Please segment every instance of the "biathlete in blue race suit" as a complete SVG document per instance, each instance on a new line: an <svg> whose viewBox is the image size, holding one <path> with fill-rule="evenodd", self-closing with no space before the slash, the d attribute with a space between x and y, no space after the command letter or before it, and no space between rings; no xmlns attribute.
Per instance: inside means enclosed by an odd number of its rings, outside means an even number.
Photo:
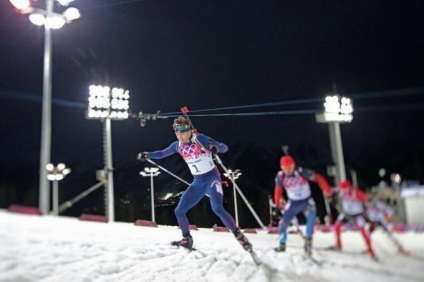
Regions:
<svg viewBox="0 0 424 282"><path fill-rule="evenodd" d="M232 231L236 238L245 250L251 250L252 246L248 240L241 232L237 226L233 218L223 207L223 190L219 171L213 161L213 154L218 153L225 153L228 149L227 145L214 140L210 137L205 135L192 132L189 120L182 116L174 120L173 128L178 140L172 143L165 149L151 152L144 152L139 154L138 159L143 160L148 158L153 159L161 159L176 153L180 154L187 164L194 178L193 182L189 186L182 196L175 210L175 214L183 235L183 239L179 241L174 241L170 244L180 246L191 249L193 244L193 239L189 230L189 222L186 215L188 211L200 201L206 194L209 195L212 209L216 215L220 218L224 225Z"/></svg>
<svg viewBox="0 0 424 282"><path fill-rule="evenodd" d="M291 156L283 156L280 160L280 165L281 169L277 174L275 179L274 200L276 205L280 204L282 195L283 187L286 191L288 200L285 209L280 230L280 235L281 235L279 247L275 248L276 251L283 252L286 250L287 233L287 229L292 219L298 214L303 212L306 218L305 247L305 255L310 256L312 255L312 241L314 222L316 215L316 208L315 203L311 195L311 189L308 180L316 182L320 188L325 194L327 196L331 196L331 188L327 181L319 174L311 170L299 168L295 170L295 162Z"/></svg>

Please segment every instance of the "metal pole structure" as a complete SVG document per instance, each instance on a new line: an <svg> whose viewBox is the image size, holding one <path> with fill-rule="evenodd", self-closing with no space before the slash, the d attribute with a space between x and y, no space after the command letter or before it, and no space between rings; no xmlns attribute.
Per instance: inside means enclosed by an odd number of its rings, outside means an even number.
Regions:
<svg viewBox="0 0 424 282"><path fill-rule="evenodd" d="M344 160L342 145L340 129L340 123L338 122L329 122L330 143L332 152L332 157L336 167L336 170L335 185L338 185L339 182L346 179L346 176Z"/></svg>
<svg viewBox="0 0 424 282"><path fill-rule="evenodd" d="M144 171L140 172L140 176L141 175L145 177L149 176L150 178L151 196L151 208L152 222L155 222L155 214L154 195L154 181L153 179L154 177L159 175L160 173L159 168L153 167L146 167L145 166Z"/></svg>
<svg viewBox="0 0 424 282"><path fill-rule="evenodd" d="M150 174L151 190L151 218L152 222L155 222L155 214L154 197L154 183L153 179L154 175L152 171Z"/></svg>
<svg viewBox="0 0 424 282"><path fill-rule="evenodd" d="M47 177L47 179L53 182L52 188L53 192L53 208L51 214L58 216L59 214L59 189L58 182L71 172L71 169L67 168L65 164L64 163L60 163L56 166L50 163L46 166L46 171L48 172Z"/></svg>
<svg viewBox="0 0 424 282"><path fill-rule="evenodd" d="M58 216L59 214L59 195L58 180L54 180L53 183L53 215Z"/></svg>
<svg viewBox="0 0 424 282"><path fill-rule="evenodd" d="M52 34L50 26L45 23L44 54L43 83L42 121L41 140L40 163L39 197L39 208L42 214L47 214L49 210L49 201L50 197L46 166L50 163L51 137L51 117L52 85L51 81L52 71ZM46 18L52 18L54 0L46 0Z"/></svg>
<svg viewBox="0 0 424 282"><path fill-rule="evenodd" d="M334 94L333 96L326 96L324 106L325 110L324 113L316 113L316 121L322 123L329 123L329 133L332 159L335 164L336 171L335 172L335 185L338 185L339 182L346 179L346 174L343 153L341 137L340 126L340 122L347 123L352 122L353 116L353 108L351 99Z"/></svg>
<svg viewBox="0 0 424 282"><path fill-rule="evenodd" d="M239 225L238 215L237 200L237 195L235 185L236 185L235 182L234 176L232 176L231 179L233 186L234 201L235 217L236 223L238 227Z"/></svg>
<svg viewBox="0 0 424 282"><path fill-rule="evenodd" d="M28 1L10 0L11 4L15 7L17 12L21 14L29 14L29 20L34 24L38 26L44 25L45 34L44 39L43 79L42 111L41 128L40 156L39 179L39 209L42 214L48 214L50 206L50 189L48 181L48 174L45 167L50 163L51 153L51 121L52 87L52 29L58 29L67 23L70 23L74 20L80 17L78 9L74 8L67 9L62 13L58 14L54 12L54 4L55 0L45 0L45 10L34 7L30 4L37 1ZM70 1L62 1L56 0L63 6L68 6Z"/></svg>
<svg viewBox="0 0 424 282"><path fill-rule="evenodd" d="M104 131L105 137L104 135L105 141L104 145L105 155L105 164L107 175L107 183L106 181L105 186L106 200L107 198L106 205L106 215L109 223L114 221L114 189L113 174L112 151L111 123L111 119L107 116L104 120Z"/></svg>
<svg viewBox="0 0 424 282"><path fill-rule="evenodd" d="M128 102L129 96L129 92L119 88L110 88L109 86L91 85L89 88L89 92L87 118L92 119L99 119L104 123L103 132L104 160L104 172L106 176L104 181L102 180L105 184L105 213L109 223L115 221L114 204L114 184L113 173L112 148L112 137L111 120L123 120L128 118L128 111L129 107Z"/></svg>
<svg viewBox="0 0 424 282"><path fill-rule="evenodd" d="M245 196L235 182L233 184L235 188L240 195L243 200L260 226L261 226L262 229L266 229L266 227L261 220L250 204ZM225 166L220 158L216 153L214 156L215 159L226 173L228 173L228 169Z"/></svg>
<svg viewBox="0 0 424 282"><path fill-rule="evenodd" d="M255 212L253 208L250 204L247 199L244 195L240 189L237 185L238 184L234 183L235 184L234 186L237 191L240 195L255 218L257 222L258 222L262 229L266 229L266 227L260 219L256 212Z"/></svg>
<svg viewBox="0 0 424 282"><path fill-rule="evenodd" d="M235 218L237 226L239 226L238 213L237 196L236 185L235 181L241 174L240 170L236 169L236 170L227 169L229 170L225 173L224 172L224 176L228 177L231 181L233 185L234 204L235 216Z"/></svg>

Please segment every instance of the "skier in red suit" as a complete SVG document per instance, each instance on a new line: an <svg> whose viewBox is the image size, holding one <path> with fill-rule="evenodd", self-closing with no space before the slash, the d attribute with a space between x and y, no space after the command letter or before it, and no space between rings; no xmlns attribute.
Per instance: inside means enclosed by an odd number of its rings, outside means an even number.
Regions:
<svg viewBox="0 0 424 282"><path fill-rule="evenodd" d="M365 225L367 221L365 215L364 203L367 201L368 197L366 193L358 189L354 188L349 180L342 180L339 184L339 197L341 205L343 211L339 215L335 223L334 227L336 238L336 249L340 250L342 249L341 234L341 230L343 225L348 224L353 224L353 226L359 228L362 236L363 237L367 247L367 251L371 256L371 257L375 258L375 254L372 248L370 238L368 233L365 229Z"/></svg>

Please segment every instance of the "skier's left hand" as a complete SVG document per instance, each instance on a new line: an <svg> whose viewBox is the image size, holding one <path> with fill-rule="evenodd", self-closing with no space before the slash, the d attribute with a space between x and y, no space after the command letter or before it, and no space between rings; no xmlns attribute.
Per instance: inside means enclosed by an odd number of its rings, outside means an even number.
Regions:
<svg viewBox="0 0 424 282"><path fill-rule="evenodd" d="M141 161L146 161L144 160L148 159L148 152L141 152L143 153L139 153L137 156L137 159Z"/></svg>
<svg viewBox="0 0 424 282"><path fill-rule="evenodd" d="M215 145L214 144L213 140L209 140L207 147L209 151L213 154L216 154L218 151Z"/></svg>

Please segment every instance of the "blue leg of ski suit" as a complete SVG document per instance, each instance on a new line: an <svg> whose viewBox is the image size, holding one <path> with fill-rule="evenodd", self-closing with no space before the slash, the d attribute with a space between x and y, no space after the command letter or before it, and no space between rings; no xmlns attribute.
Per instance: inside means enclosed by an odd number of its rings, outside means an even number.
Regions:
<svg viewBox="0 0 424 282"><path fill-rule="evenodd" d="M305 235L307 239L311 239L312 237L314 222L316 215L316 209L315 204L312 198L297 201L293 201L289 200L287 204L287 208L283 216L283 220L282 224L280 228L280 232L281 236L280 243L285 244L287 240L287 229L292 219L299 213L304 212L306 219L306 233Z"/></svg>
<svg viewBox="0 0 424 282"><path fill-rule="evenodd" d="M229 228L233 232L237 230L237 227L233 218L223 207L223 194L221 180L218 172L215 169L203 175L194 176L194 180L183 194L179 203L175 210L175 214L180 228L181 228L183 234L189 233L189 222L187 218L186 213L202 199L205 194L209 194L211 206L213 211L221 220L225 226Z"/></svg>

